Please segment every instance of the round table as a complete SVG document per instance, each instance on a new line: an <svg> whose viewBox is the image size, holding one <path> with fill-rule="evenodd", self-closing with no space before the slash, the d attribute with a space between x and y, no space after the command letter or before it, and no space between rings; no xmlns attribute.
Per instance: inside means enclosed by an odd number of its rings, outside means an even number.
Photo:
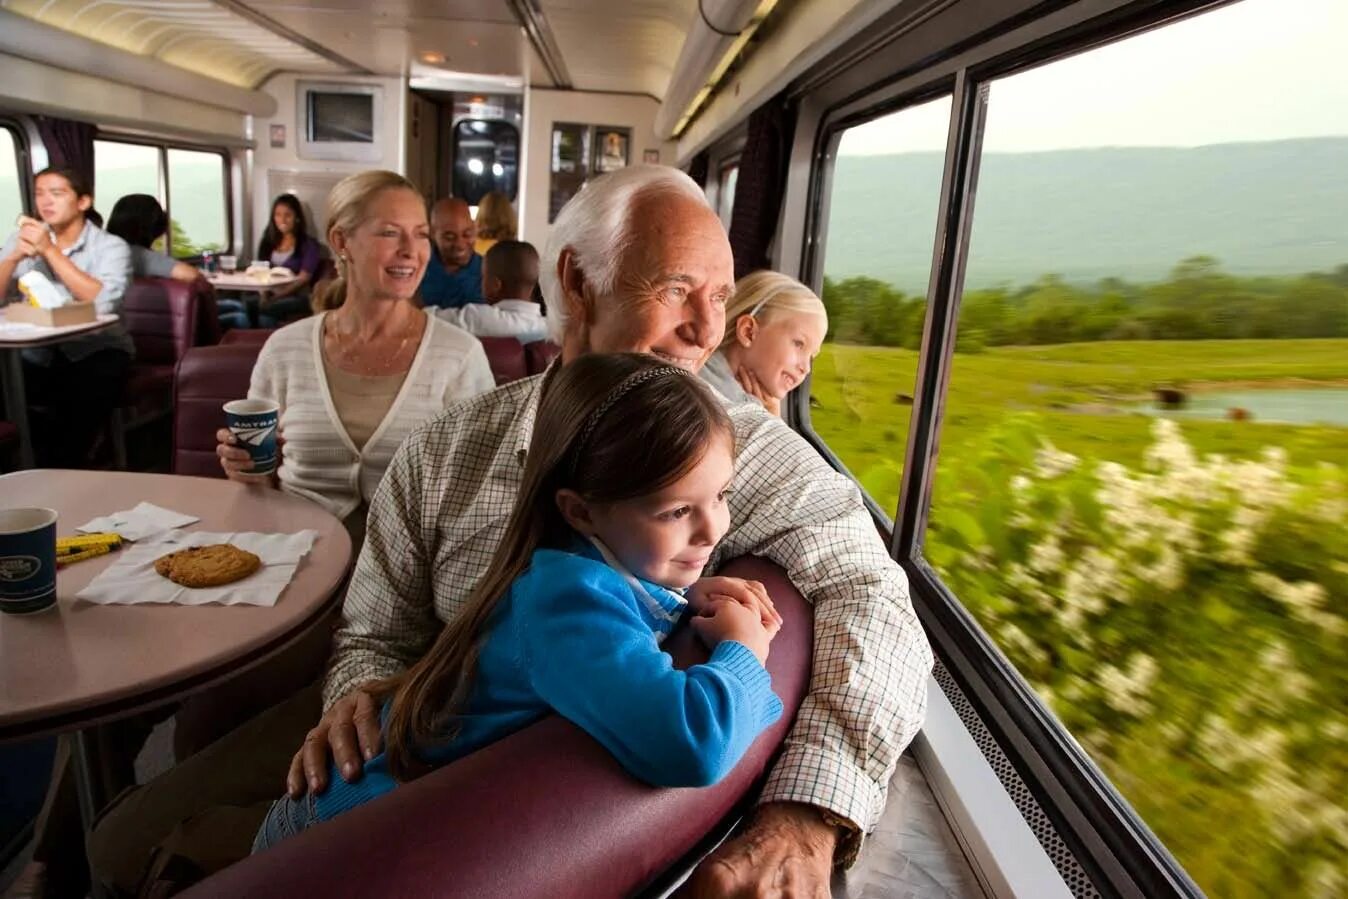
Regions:
<svg viewBox="0 0 1348 899"><path fill-rule="evenodd" d="M95 517L135 506L142 501L201 518L186 530L284 532L314 529L321 535L274 606L95 605L72 598L116 558L116 552L61 568L57 580L58 604L52 610L28 616L0 615L0 741L74 729L125 716L212 687L247 666L282 651L326 615L348 570L352 553L350 538L340 521L317 505L273 489L245 486L227 480L124 472L32 470L0 476L0 497L6 507L43 506L58 510L58 535L73 535L77 526Z"/></svg>
<svg viewBox="0 0 1348 899"><path fill-rule="evenodd" d="M293 283L299 276L285 267L270 269L267 279L256 278L245 272L221 273L210 273L205 276L217 291L230 291L242 294L251 324L256 327L260 311L265 311L269 294L272 290Z"/></svg>
<svg viewBox="0 0 1348 899"><path fill-rule="evenodd" d="M30 616L0 615L0 742L73 730L75 771L83 823L90 829L102 802L95 786L93 744L83 729L206 690L297 643L312 627L323 626L352 560L351 540L340 521L317 505L273 489L241 485L227 480L124 472L33 470L0 476L0 500L8 507L46 506L58 510L58 534L63 536L95 517L133 507L142 501L201 518L186 529L288 533L313 528L320 535L274 606L97 605L73 597L116 558L116 552L69 565L58 572L56 607ZM97 882L91 890L96 898L104 894Z"/></svg>
<svg viewBox="0 0 1348 899"><path fill-rule="evenodd" d="M27 419L27 402L21 353L23 349L51 346L79 336L83 336L112 327L120 317L114 314L101 314L92 322L75 325L51 327L9 322L0 308L0 381L3 385L5 415L17 426L19 434L18 462L19 468L32 468L34 461L30 430Z"/></svg>

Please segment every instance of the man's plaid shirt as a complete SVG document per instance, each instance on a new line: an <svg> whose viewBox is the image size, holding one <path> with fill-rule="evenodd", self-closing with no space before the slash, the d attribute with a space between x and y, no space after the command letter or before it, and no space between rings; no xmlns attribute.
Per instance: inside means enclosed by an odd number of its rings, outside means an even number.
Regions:
<svg viewBox="0 0 1348 899"><path fill-rule="evenodd" d="M710 567L744 554L762 555L780 565L815 609L812 684L759 802L792 801L815 805L861 830L871 830L883 811L886 788L901 753L923 722L932 654L910 603L905 575L886 552L854 483L830 468L802 438L754 403L730 407L739 452L730 498L731 528L718 546ZM450 406L442 415L411 433L395 456L369 508L367 536L345 600L344 619L324 689L324 708L360 685L394 674L419 659L462 604L491 559L513 508L536 416L542 374ZM855 857L858 833L839 850L843 860Z"/></svg>

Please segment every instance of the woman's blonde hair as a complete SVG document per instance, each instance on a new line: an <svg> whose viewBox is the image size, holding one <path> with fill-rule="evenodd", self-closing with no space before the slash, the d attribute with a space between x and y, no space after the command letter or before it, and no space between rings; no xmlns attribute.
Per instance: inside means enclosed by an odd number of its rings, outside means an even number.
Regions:
<svg viewBox="0 0 1348 899"><path fill-rule="evenodd" d="M333 232L340 232L349 237L367 217L369 203L379 194L390 189L405 189L421 195L415 184L400 174L385 170L370 170L348 176L337 183L330 192L327 204L327 242L331 245ZM316 313L339 308L346 299L348 279L345 260L339 257L336 261L336 277L325 281L312 293L311 308Z"/></svg>
<svg viewBox="0 0 1348 899"><path fill-rule="evenodd" d="M516 240L518 227L516 213L509 199L502 192L492 191L483 196L479 204L476 220L478 238L502 240Z"/></svg>
<svg viewBox="0 0 1348 899"><path fill-rule="evenodd" d="M726 328L721 344L725 345L735 339L737 322L742 315L749 315L765 324L774 317L787 314L807 314L822 316L827 328L827 312L822 300L804 284L786 275L769 270L759 270L737 281L735 295L727 305L725 318Z"/></svg>

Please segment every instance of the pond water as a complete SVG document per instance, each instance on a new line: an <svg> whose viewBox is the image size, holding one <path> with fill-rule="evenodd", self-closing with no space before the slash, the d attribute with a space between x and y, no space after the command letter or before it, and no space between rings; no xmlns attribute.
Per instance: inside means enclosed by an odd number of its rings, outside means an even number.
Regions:
<svg viewBox="0 0 1348 899"><path fill-rule="evenodd" d="M1348 427L1348 387L1312 389L1237 390L1190 393L1182 409L1160 409L1154 400L1134 406L1138 411L1179 419L1226 419L1230 409L1239 408L1248 411L1251 421L1299 424L1321 424Z"/></svg>

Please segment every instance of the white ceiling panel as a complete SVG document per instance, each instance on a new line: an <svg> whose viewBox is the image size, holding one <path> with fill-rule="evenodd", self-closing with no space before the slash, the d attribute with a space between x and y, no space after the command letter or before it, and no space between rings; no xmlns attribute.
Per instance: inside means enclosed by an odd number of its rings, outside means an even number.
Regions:
<svg viewBox="0 0 1348 899"><path fill-rule="evenodd" d="M0 0L0 6L16 14L143 56L242 87L254 87L278 69L312 73L333 73L343 71L341 66L298 43L278 35L247 18L209 0Z"/></svg>
<svg viewBox="0 0 1348 899"><path fill-rule="evenodd" d="M663 97L691 20L697 13L696 0L631 0L627 3L608 0L542 0L541 7L550 26L575 88L583 90L619 91L649 94L659 99Z"/></svg>
<svg viewBox="0 0 1348 899"><path fill-rule="evenodd" d="M279 8L252 1L250 5L278 23L376 73L391 76L409 74L427 64L450 71L490 75L522 76L524 35L514 22L504 23L449 19L437 17L405 17L380 4L376 11L311 10L291 2ZM426 62L444 56L443 62Z"/></svg>

